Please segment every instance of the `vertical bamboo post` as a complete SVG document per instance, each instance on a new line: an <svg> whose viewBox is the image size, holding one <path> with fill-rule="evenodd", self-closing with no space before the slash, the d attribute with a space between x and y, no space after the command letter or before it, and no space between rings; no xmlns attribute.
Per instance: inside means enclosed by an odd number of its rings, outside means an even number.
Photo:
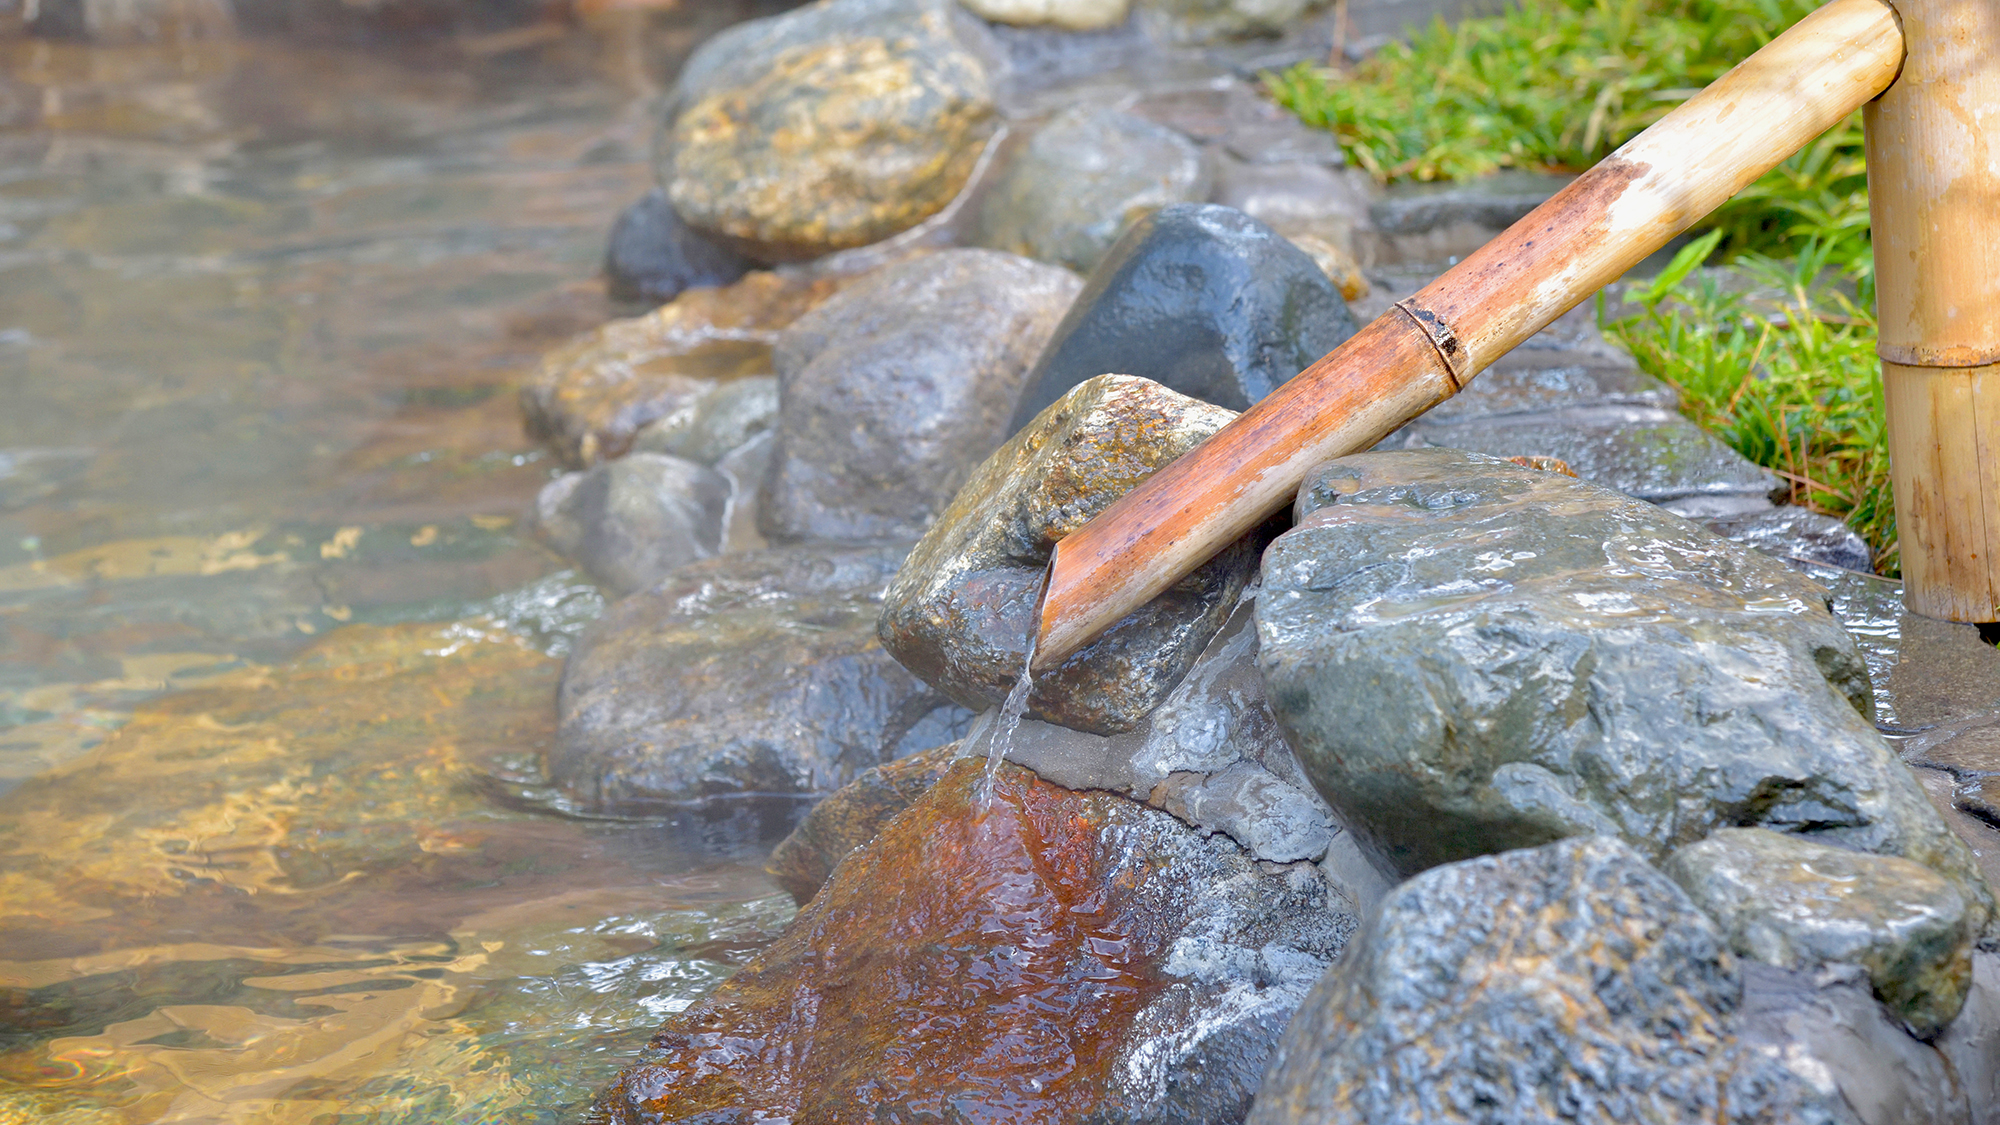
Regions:
<svg viewBox="0 0 2000 1125"><path fill-rule="evenodd" d="M1892 87L1864 110L1884 384L1906 603L1917 614L1964 622L2000 621L2000 0L1894 0L1908 44L1903 71Z"/></svg>

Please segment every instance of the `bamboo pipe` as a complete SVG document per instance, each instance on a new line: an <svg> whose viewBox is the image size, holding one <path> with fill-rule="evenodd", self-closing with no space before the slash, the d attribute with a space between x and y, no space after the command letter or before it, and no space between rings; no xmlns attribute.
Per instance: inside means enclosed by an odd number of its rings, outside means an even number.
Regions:
<svg viewBox="0 0 2000 1125"><path fill-rule="evenodd" d="M1052 559L1033 664L1050 668L1289 503L1308 469L1326 459L1367 448L1410 419L1456 393L1479 371L1617 277L1891 84L1903 57L1897 14L1882 0L1833 0L1792 27L1410 299L1404 301L1058 543Z"/></svg>
<svg viewBox="0 0 2000 1125"><path fill-rule="evenodd" d="M1918 614L1964 622L2000 621L2000 0L1897 0L1909 47L1902 75L1883 98L1865 108L1870 201L1876 264L1879 343L1907 607Z"/></svg>

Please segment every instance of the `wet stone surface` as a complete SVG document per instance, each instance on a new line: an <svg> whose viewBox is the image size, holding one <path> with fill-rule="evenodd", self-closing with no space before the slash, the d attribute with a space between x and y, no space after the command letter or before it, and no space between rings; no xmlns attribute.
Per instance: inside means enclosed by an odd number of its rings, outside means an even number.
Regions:
<svg viewBox="0 0 2000 1125"><path fill-rule="evenodd" d="M1080 105L1061 112L1040 127L1021 145L982 201L975 237L977 243L1081 271L1091 271L1132 224L1167 204L1205 201L1211 190L1211 174L1199 148L1183 136L1136 115L1106 107Z"/></svg>
<svg viewBox="0 0 2000 1125"><path fill-rule="evenodd" d="M1225 425L1235 414L1138 378L1106 374L1077 387L1004 444L977 471L902 565L884 601L879 630L885 648L926 682L968 708L984 711L1004 701L1020 674L1052 545L1147 477ZM1186 673L1228 615L1256 567L1254 537L1240 541L1070 657L1034 678L1026 715L1095 734L1130 730L1158 705Z"/></svg>
<svg viewBox="0 0 2000 1125"><path fill-rule="evenodd" d="M1354 323L1338 290L1307 254L1241 212L1214 204L1167 206L1132 227L1098 265L1036 363L1013 419L1018 428L1081 381L1110 372L1146 377L1183 394L1240 412L1354 334Z"/></svg>
<svg viewBox="0 0 2000 1125"><path fill-rule="evenodd" d="M1873 573L1873 553L1867 542L1838 518L1797 507L1787 506L1765 511L1718 517L1702 521L1709 529L1725 537L1779 557L1793 558L1865 573Z"/></svg>
<svg viewBox="0 0 2000 1125"><path fill-rule="evenodd" d="M1958 1016L1971 982L1974 933L1964 900L1950 884L1924 867L1901 859L1850 852L1761 829L1722 829L1671 854L1663 868L1719 926L1735 952L1781 968L1811 970L1833 962L1864 967L1883 1001L1922 1038L1932 1037Z"/></svg>
<svg viewBox="0 0 2000 1125"><path fill-rule="evenodd" d="M1297 525L1267 551L1257 612L1268 696L1307 772L1341 817L1406 875L1443 862L1574 835L1615 834L1653 860L1720 827L1754 825L1804 834L1822 843L1914 859L1948 879L1984 927L1993 902L1965 849L1867 719L1871 690L1862 654L1826 609L1823 591L1777 561L1727 542L1659 509L1572 479L1451 451L1359 454L1323 464L1300 490Z"/></svg>
<svg viewBox="0 0 2000 1125"><path fill-rule="evenodd" d="M538 371L520 389L521 410L529 436L545 444L565 466L579 469L625 454L643 426L694 406L724 382L772 375L771 348L780 330L833 295L841 283L831 279L788 278L760 270L724 288L692 290L645 316L612 321L545 355Z"/></svg>
<svg viewBox="0 0 2000 1125"><path fill-rule="evenodd" d="M678 409L647 424L633 438L631 452L665 454L712 467L776 424L779 404L779 384L775 376L748 376L723 382Z"/></svg>
<svg viewBox="0 0 2000 1125"><path fill-rule="evenodd" d="M784 548L712 559L683 568L655 587L614 604L578 641L566 664L558 698L559 734L549 762L554 779L584 807L605 811L642 811L667 803L749 794L821 794L836 788L871 766L959 738L970 716L897 665L874 638L883 590L906 551L900 546L837 548Z"/></svg>
<svg viewBox="0 0 2000 1125"><path fill-rule="evenodd" d="M663 146L662 180L675 211L691 226L730 241L742 252L765 261L809 258L882 240L943 209L965 184L995 124L992 90L983 62L958 39L953 5L933 0L827 0L778 16L741 24L713 38L691 57L676 88L677 109Z"/></svg>
<svg viewBox="0 0 2000 1125"><path fill-rule="evenodd" d="M855 779L814 805L792 832L773 851L767 866L770 875L802 906L819 891L840 861L872 840L891 819L921 798L968 753L963 740L920 752L862 771Z"/></svg>
<svg viewBox="0 0 2000 1125"><path fill-rule="evenodd" d="M1029 366L1080 286L1073 274L1017 256L989 250L952 248L884 268L853 284L782 333L774 350L780 390L774 462L760 499L759 526L773 541L915 539L953 498L975 467L1008 436L1007 422Z"/></svg>
<svg viewBox="0 0 2000 1125"><path fill-rule="evenodd" d="M1369 926L1312 992L1287 1030L1249 1118L1251 1125L1364 1122L1374 1125L1491 1121L1830 1123L1843 1120L1838 1099L1817 1091L1769 1055L1737 1042L1731 1018L1742 999L1743 980L1722 936L1674 884L1617 840L1595 836L1451 864L1420 874L1388 894Z"/></svg>
<svg viewBox="0 0 2000 1125"><path fill-rule="evenodd" d="M551 481L536 498L535 529L554 549L573 561L614 598L651 586L676 567L717 554L722 547L724 516L731 493L730 480L692 461L653 453L638 453Z"/></svg>
<svg viewBox="0 0 2000 1125"><path fill-rule="evenodd" d="M666 1022L640 1065L624 1074L599 1103L611 1122L711 1121L714 1113L759 1113L799 1120L925 1119L977 1112L1004 1119L1219 1123L1241 1119L1279 1032L1303 993L1340 951L1356 923L1344 900L1313 865L1259 865L1221 838L1204 838L1171 817L1114 795L1076 793L1005 766L989 802L979 797L983 765L967 760L840 865L789 931L703 1003Z"/></svg>

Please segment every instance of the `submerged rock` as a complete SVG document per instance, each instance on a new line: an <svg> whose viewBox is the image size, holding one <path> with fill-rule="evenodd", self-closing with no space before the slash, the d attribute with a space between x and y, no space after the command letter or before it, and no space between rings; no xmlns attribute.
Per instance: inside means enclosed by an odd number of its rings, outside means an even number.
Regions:
<svg viewBox="0 0 2000 1125"><path fill-rule="evenodd" d="M758 271L725 288L688 290L675 300L644 316L614 321L549 353L519 393L528 436L544 443L564 465L577 470L626 453L640 428L689 407L722 384L738 379L772 374L771 346L780 330L833 295L841 283L832 279L807 280Z"/></svg>
<svg viewBox="0 0 2000 1125"><path fill-rule="evenodd" d="M1077 387L1005 444L981 466L903 564L885 600L879 628L883 644L902 664L964 706L983 711L1003 701L1021 673L1043 578L1053 545L1137 484L1227 424L1234 412L1186 397L1144 379L1105 374ZM1254 570L1256 541L1247 537L1108 630L1098 640L1036 677L1026 705L1028 716L1097 734L1130 730L1157 706L1181 679L1226 618Z"/></svg>
<svg viewBox="0 0 2000 1125"><path fill-rule="evenodd" d="M978 464L1008 436L1007 422L1028 367L1080 286L1069 272L990 250L956 248L884 268L800 319L780 337L775 353L780 401L774 464L761 498L760 527L772 540L914 538L922 533Z"/></svg>
<svg viewBox="0 0 2000 1125"><path fill-rule="evenodd" d="M630 452L665 454L712 466L776 425L779 403L779 384L775 376L749 376L720 383L669 413L647 424L634 435Z"/></svg>
<svg viewBox="0 0 2000 1125"><path fill-rule="evenodd" d="M1210 177L1200 150L1184 137L1143 118L1111 108L1080 105L1064 111L1036 130L983 198L976 236L978 243L1088 272L1128 228L1151 212L1169 204L1203 200L1210 192Z"/></svg>
<svg viewBox="0 0 2000 1125"><path fill-rule="evenodd" d="M764 1116L799 1121L946 1120L977 1114L1024 1121L1224 1123L1241 1119L1284 1021L1355 928L1354 913L1311 864L1259 865L1222 837L1205 838L1167 815L1113 795L1072 793L1016 767L1003 767L989 802L979 797L983 765L967 760L844 861L782 938L695 1007L670 1019L652 1041L646 1061L626 1072L599 1102L599 1112L620 1125Z"/></svg>
<svg viewBox="0 0 2000 1125"><path fill-rule="evenodd" d="M1730 1024L1744 988L1736 964L1718 932L1675 885L1617 840L1598 836L1456 863L1420 874L1387 895L1371 925L1306 999L1285 1034L1248 1119L1251 1125L1446 1125L1453 1122L1576 1122L1580 1125L1702 1122L1783 1125L1842 1121L1844 1106L1812 1088L1768 1054L1739 1043Z"/></svg>
<svg viewBox="0 0 2000 1125"><path fill-rule="evenodd" d="M899 813L918 801L966 755L963 740L919 752L860 772L855 779L820 801L773 851L767 866L768 874L802 906L819 891L840 861L869 842Z"/></svg>
<svg viewBox="0 0 2000 1125"><path fill-rule="evenodd" d="M665 302L689 288L720 286L736 282L750 267L748 260L686 226L676 214L662 189L655 188L620 214L610 230L604 268L610 293L619 299Z"/></svg>
<svg viewBox="0 0 2000 1125"><path fill-rule="evenodd" d="M1227 207L1175 204L1134 225L1098 265L1036 363L1013 421L1020 427L1080 382L1110 371L1149 378L1177 392L1240 412L1354 334L1354 323L1338 291L1310 257L1259 222Z"/></svg>
<svg viewBox="0 0 2000 1125"><path fill-rule="evenodd" d="M559 735L549 763L553 778L586 807L616 812L665 802L754 793L821 793L837 788L868 767L960 738L970 717L898 666L875 640L873 628L884 588L904 552L899 546L849 549L791 548L707 560L681 569L648 591L618 601L578 640L565 666L558 698Z"/></svg>
<svg viewBox="0 0 2000 1125"><path fill-rule="evenodd" d="M668 130L661 178L675 211L693 227L731 240L744 253L768 261L813 257L895 235L944 208L966 183L994 125L994 104L984 65L957 37L949 5L933 0L822 0L795 11L738 25L713 37L690 58L677 85L679 110Z"/></svg>
<svg viewBox="0 0 2000 1125"><path fill-rule="evenodd" d="M1724 826L1759 826L1806 835L1820 843L1912 859L1951 880L1982 927L1993 903L1967 851L1871 726L1868 670L1852 639L1826 611L1825 592L1778 561L1734 545L1664 511L1575 480L1459 451L1361 454L1328 462L1310 474L1298 497L1298 525L1268 549L1257 608L1262 665L1272 705L1309 775L1341 817L1407 875L1449 861L1580 834L1614 834L1655 860Z"/></svg>
<svg viewBox="0 0 2000 1125"><path fill-rule="evenodd" d="M544 487L536 500L536 530L560 553L578 564L592 580L616 597L653 585L676 567L717 554L722 548L723 519L732 490L728 479L689 460L657 454L638 453L580 473L567 474Z"/></svg>
<svg viewBox="0 0 2000 1125"><path fill-rule="evenodd" d="M1762 829L1720 829L1704 840L1679 849L1668 858L1664 868L1718 924L1736 952L1786 969L1812 969L1828 963L1851 963L1866 969L1878 994L1919 1036L1932 1037L1959 1014L1971 982L1971 954L1976 933L1964 899L1951 884L1927 868L1903 859L1849 852Z"/></svg>

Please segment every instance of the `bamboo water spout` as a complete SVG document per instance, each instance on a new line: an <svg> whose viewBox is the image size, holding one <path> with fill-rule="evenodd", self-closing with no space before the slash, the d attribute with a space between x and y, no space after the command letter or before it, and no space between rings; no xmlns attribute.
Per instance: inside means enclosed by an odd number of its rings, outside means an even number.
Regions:
<svg viewBox="0 0 2000 1125"><path fill-rule="evenodd" d="M1896 13L1882 0L1834 0L1792 27L1410 299L1404 301L1056 545L1041 616L1036 666L1054 665L1286 505L1312 464L1369 447L1410 419L1454 394L1489 364L1597 291L1890 85L1904 59L1903 37Z"/></svg>

